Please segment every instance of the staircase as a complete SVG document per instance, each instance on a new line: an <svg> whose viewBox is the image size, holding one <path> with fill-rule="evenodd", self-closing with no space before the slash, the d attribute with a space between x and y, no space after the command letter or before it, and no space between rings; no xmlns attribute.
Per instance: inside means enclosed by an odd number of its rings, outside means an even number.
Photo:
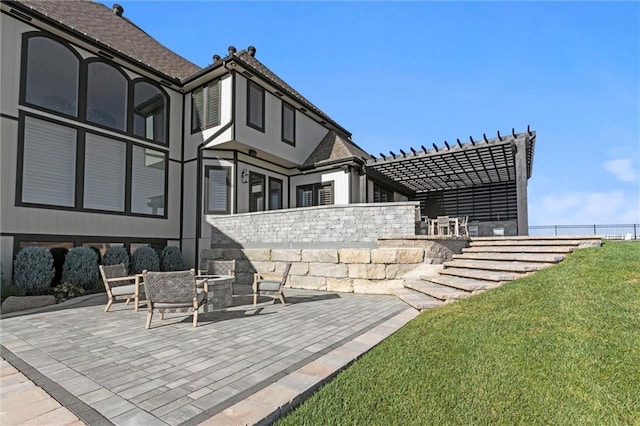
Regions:
<svg viewBox="0 0 640 426"><path fill-rule="evenodd" d="M404 288L395 289L393 294L418 310L430 309L449 302L466 298L476 293L500 286L505 283L561 262L568 254L577 249L587 247L599 247L602 243L601 237L561 236L551 236L549 237L492 237L472 238L469 247L462 250L462 254L453 255L451 261L444 262L443 268L437 275L420 277L420 279L405 279Z"/></svg>

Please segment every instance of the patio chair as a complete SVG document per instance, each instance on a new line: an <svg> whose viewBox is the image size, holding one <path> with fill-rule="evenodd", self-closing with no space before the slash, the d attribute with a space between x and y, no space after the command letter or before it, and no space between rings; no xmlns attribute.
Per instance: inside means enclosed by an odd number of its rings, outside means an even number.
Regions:
<svg viewBox="0 0 640 426"><path fill-rule="evenodd" d="M198 313L199 307L204 305L204 311L207 312L208 292L208 284L206 279L200 281L196 280L195 269L187 271L161 272L155 272L143 271L143 280L147 301L148 310L149 310L145 327L146 329L150 328L152 317L154 312L159 312L162 320L165 313L174 313L193 312L193 327L197 327Z"/></svg>
<svg viewBox="0 0 640 426"><path fill-rule="evenodd" d="M450 233L450 223L449 216L438 216L436 219L436 226L438 235L449 235Z"/></svg>
<svg viewBox="0 0 640 426"><path fill-rule="evenodd" d="M126 266L121 263L114 265L100 265L99 269L106 291L108 297L108 301L104 311L107 312L115 300L126 299L127 305L133 297L134 301L134 310L138 312L140 296L144 294L144 290L140 285L140 275L129 275Z"/></svg>
<svg viewBox="0 0 640 426"><path fill-rule="evenodd" d="M468 222L468 216L464 216L460 218L459 227L461 235L461 236L466 237L470 236L469 235Z"/></svg>
<svg viewBox="0 0 640 426"><path fill-rule="evenodd" d="M260 273L258 272L254 274L253 291L253 303L254 307L257 305L258 295L265 294L277 296L283 305L286 303L285 297L283 292L283 288L285 284L291 267L291 263L287 263L282 274L272 273ZM274 298L274 304L275 302L275 296Z"/></svg>
<svg viewBox="0 0 640 426"><path fill-rule="evenodd" d="M204 262L206 269L199 269L199 276L218 275L226 275L235 276L236 263L235 259L233 260L208 260Z"/></svg>

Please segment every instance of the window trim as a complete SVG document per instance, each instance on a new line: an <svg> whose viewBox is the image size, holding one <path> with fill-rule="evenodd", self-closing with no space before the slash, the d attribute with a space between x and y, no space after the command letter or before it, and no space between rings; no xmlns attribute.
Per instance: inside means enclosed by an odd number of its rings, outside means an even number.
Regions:
<svg viewBox="0 0 640 426"><path fill-rule="evenodd" d="M249 174L249 192L248 190L249 197L248 212L254 212L267 211L267 198L268 192L266 187L267 183L266 175L252 171L250 171ZM258 177L261 178L262 182L263 210L252 210L252 198L253 194L251 186L252 186L252 182L254 177Z"/></svg>
<svg viewBox="0 0 640 426"><path fill-rule="evenodd" d="M296 145L296 108L284 101L281 101L281 141L295 147ZM291 110L293 114L292 123L293 128L292 131L293 139L291 140L286 139L285 134L285 122L284 118L286 109Z"/></svg>
<svg viewBox="0 0 640 426"><path fill-rule="evenodd" d="M283 205L284 187L283 180L270 176L269 175L268 182L268 188L267 192L268 196L268 210L278 210L283 209ZM274 208L271 204L271 196L272 182L278 182L280 185L280 192L279 205Z"/></svg>
<svg viewBox="0 0 640 426"><path fill-rule="evenodd" d="M191 135L213 127L219 126L221 123L222 90L221 78L220 77L191 91L190 101L191 99ZM210 89L215 83L218 93L218 113L215 121L213 124L206 122L207 120L209 108L208 102ZM203 93L203 116L205 123L198 127L194 125L194 103L193 94L201 89Z"/></svg>
<svg viewBox="0 0 640 426"><path fill-rule="evenodd" d="M169 147L171 112L171 99L168 92L157 82L145 77L129 78L125 70L129 70L114 62L107 61L98 56L83 58L78 51L78 47L57 36L41 31L30 31L22 34L22 39L20 73L19 105L24 106L53 115L73 120L76 124L80 124L106 130L111 132L154 144L160 147ZM26 88L28 49L29 40L35 37L49 38L67 48L78 58L78 83L77 116L70 115L49 109L26 101ZM86 114L87 102L88 63L102 61L111 66L123 74L127 81L127 97L125 127L124 131L87 120ZM165 118L164 135L165 143L136 135L133 127L134 113L133 109L134 103L135 85L140 82L148 83L160 91L165 103Z"/></svg>
<svg viewBox="0 0 640 426"><path fill-rule="evenodd" d="M163 87L152 80L142 77L129 80L129 91L127 109L127 122L129 130L126 134L134 138L162 146L169 146L169 125L171 120L170 111L170 97ZM149 84L160 91L160 95L164 97L165 105L164 120L165 118L164 135L165 142L162 142L137 135L134 132L134 124L135 114L134 110L135 104L135 88L136 84L145 82Z"/></svg>
<svg viewBox="0 0 640 426"><path fill-rule="evenodd" d="M83 60L80 65L81 84L79 96L81 97L82 111L79 111L78 119L88 125L95 126L110 131L135 137L135 135L128 133L131 128L131 122L129 116L132 92L132 81L121 68L99 57L90 57ZM126 95L124 123L124 130L119 129L107 126L100 123L89 120L87 112L88 107L89 81L89 65L93 63L102 63L114 69L124 77L126 84L125 91Z"/></svg>
<svg viewBox="0 0 640 426"><path fill-rule="evenodd" d="M318 189L325 187L329 187L331 191L331 204L322 204L325 205L335 205L335 189L334 180L326 182L319 182L311 184L300 185L296 186L296 208L311 207L320 206L317 194L318 194ZM301 206L300 192L308 188L312 188L312 206Z"/></svg>
<svg viewBox="0 0 640 426"><path fill-rule="evenodd" d="M247 86L246 93L247 91L246 106L246 126L250 127L263 133L265 132L265 112L266 108L265 101L265 89L261 86L250 80L247 80ZM262 125L260 126L251 122L251 116L250 112L251 106L251 86L256 87L261 93L262 115L261 117Z"/></svg>
<svg viewBox="0 0 640 426"><path fill-rule="evenodd" d="M87 129L75 123L70 123L56 119L20 110L18 121L18 143L17 147L19 159L16 166L16 186L14 203L16 207L30 207L48 210L58 210L137 217L146 217L156 219L168 219L169 163L169 149L163 149L155 145L145 145L134 141L116 137L109 134L104 134L92 129ZM75 129L77 133L76 145L75 198L74 206L60 206L47 204L27 202L22 202L22 195L24 164L25 129L27 116L36 119ZM86 133L102 136L126 144L126 156L127 166L125 170L125 212L106 210L83 208L84 184L85 150ZM164 215L158 215L131 212L132 164L132 150L134 146L155 150L164 154L165 179L164 186Z"/></svg>
<svg viewBox="0 0 640 426"><path fill-rule="evenodd" d="M85 60L73 46L65 40L55 35L36 30L23 33L22 36L20 72L19 104L27 106L45 112L76 120L80 120L86 105L85 101L86 97L86 76L83 69ZM47 38L56 42L66 48L75 56L78 61L78 80L76 105L77 115L72 115L53 110L36 104L31 103L26 101L28 48L30 39L37 38Z"/></svg>
<svg viewBox="0 0 640 426"><path fill-rule="evenodd" d="M377 202L381 203L386 202L394 202L395 200L395 192L392 190L374 181L373 184L373 202ZM376 191L380 192L384 190L386 198L390 194L392 199L391 200L387 199L383 201L381 200L375 201L376 195ZM377 198L381 198L380 196Z"/></svg>
<svg viewBox="0 0 640 426"><path fill-rule="evenodd" d="M205 184L204 187L205 191L204 202L204 213L208 215L227 215L231 213L231 167L226 166L210 165L206 165L204 169ZM226 208L224 211L220 210L209 210L209 190L210 182L209 171L212 170L226 170Z"/></svg>

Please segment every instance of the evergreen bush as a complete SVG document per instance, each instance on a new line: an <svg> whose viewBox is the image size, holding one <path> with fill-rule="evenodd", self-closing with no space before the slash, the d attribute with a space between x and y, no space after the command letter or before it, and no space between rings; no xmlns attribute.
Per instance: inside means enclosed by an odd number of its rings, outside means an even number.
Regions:
<svg viewBox="0 0 640 426"><path fill-rule="evenodd" d="M147 245L148 246L142 246L135 250L132 256L132 272L136 274L142 273L143 270L152 271L160 271L160 261L158 256L156 252L152 247Z"/></svg>
<svg viewBox="0 0 640 426"><path fill-rule="evenodd" d="M186 266L179 248L174 246L166 246L161 253L161 267L162 271L181 271L186 269Z"/></svg>
<svg viewBox="0 0 640 426"><path fill-rule="evenodd" d="M98 264L98 265L102 264L102 256L100 248L93 246L88 247L97 254Z"/></svg>
<svg viewBox="0 0 640 426"><path fill-rule="evenodd" d="M98 256L92 248L84 247L78 247L70 249L66 257L63 269L62 282L81 286L86 289L92 288L99 277L98 260Z"/></svg>
<svg viewBox="0 0 640 426"><path fill-rule="evenodd" d="M14 263L14 285L24 291L26 295L44 292L48 290L54 277L53 258L49 250L43 247L26 247L19 251L16 256Z"/></svg>
<svg viewBox="0 0 640 426"><path fill-rule="evenodd" d="M121 263L125 265L126 269L129 270L130 262L129 254L125 248L120 246L111 246L106 250L102 260L102 264L106 266L111 265L116 265Z"/></svg>
<svg viewBox="0 0 640 426"><path fill-rule="evenodd" d="M65 247L54 247L49 250L53 258L53 265L55 272L51 285L54 286L59 285L62 279L62 274L65 258L69 250Z"/></svg>

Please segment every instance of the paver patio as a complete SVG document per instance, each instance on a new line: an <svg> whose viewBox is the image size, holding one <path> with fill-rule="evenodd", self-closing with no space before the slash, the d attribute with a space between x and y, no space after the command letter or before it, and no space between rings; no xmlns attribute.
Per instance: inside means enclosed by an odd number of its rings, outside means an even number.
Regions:
<svg viewBox="0 0 640 426"><path fill-rule="evenodd" d="M248 424L270 421L308 396L330 377L413 318L418 313L393 296L361 295L287 289L287 305L271 304L271 298L263 297L257 308L253 308L247 290L237 285L243 295L234 296L234 307L199 315L198 328L192 328L191 316L183 314L167 315L163 321L155 319L150 330L144 330L146 307L135 313L132 307L116 302L108 313L103 312L102 297L90 305L1 319L2 356L87 424L147 425ZM12 406L3 404L2 411L11 413Z"/></svg>

